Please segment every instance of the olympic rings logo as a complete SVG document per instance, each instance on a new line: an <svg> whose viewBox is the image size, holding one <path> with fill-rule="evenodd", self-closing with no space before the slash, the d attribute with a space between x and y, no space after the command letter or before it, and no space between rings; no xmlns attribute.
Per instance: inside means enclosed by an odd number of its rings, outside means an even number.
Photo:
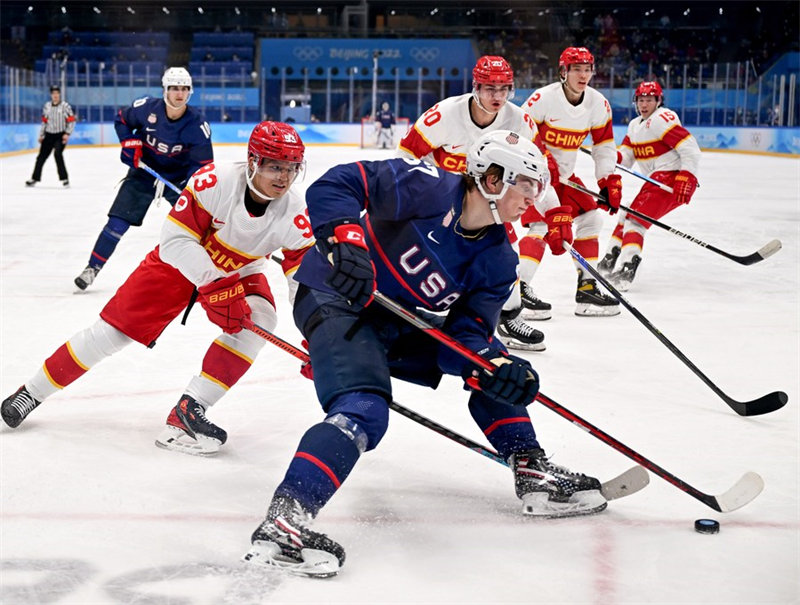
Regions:
<svg viewBox="0 0 800 605"><path fill-rule="evenodd" d="M430 62L436 59L440 53L440 49L437 47L412 47L412 48L409 54L415 60L419 62Z"/></svg>
<svg viewBox="0 0 800 605"><path fill-rule="evenodd" d="M301 61L314 61L320 58L323 53L323 49L320 47L314 47L304 46L302 47L295 47L292 52L297 59Z"/></svg>

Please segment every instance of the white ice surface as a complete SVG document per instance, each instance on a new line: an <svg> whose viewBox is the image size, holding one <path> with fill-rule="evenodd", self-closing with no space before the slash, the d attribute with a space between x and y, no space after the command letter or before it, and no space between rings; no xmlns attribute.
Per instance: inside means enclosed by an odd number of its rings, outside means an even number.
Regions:
<svg viewBox="0 0 800 605"><path fill-rule="evenodd" d="M553 319L538 325L546 334L547 352L527 354L540 374L545 393L701 491L720 495L748 470L762 474L767 487L757 499L738 511L720 515L653 474L648 488L593 517L552 521L523 519L508 470L396 414L380 447L364 457L314 525L345 546L348 560L337 579L313 581L247 568L239 561L305 429L322 417L310 382L298 375L298 361L268 344L251 370L209 414L230 436L217 458L198 458L157 449L152 442L216 333L198 306L185 326L171 325L152 351L134 344L46 402L16 430L0 427L1 535L0 601L4 604L437 603L595 603L796 603L800 601L799 412L798 260L800 235L800 160L704 152L699 189L690 206L664 217L666 223L735 254L747 254L778 237L784 248L765 262L744 267L655 227L647 235L644 261L628 299L727 394L743 402L780 389L790 395L787 407L766 417L738 416L627 311L614 318L582 318L573 316L575 275L569 258L546 256L533 286L554 307ZM91 289L78 295L71 281L84 267L124 170L115 148L70 148L66 155L72 188L62 190L51 158L40 186L24 188L35 160L32 153L0 159L1 394L8 397L68 337L93 322L102 306L156 241L167 206L152 207L142 228L131 229ZM606 479L634 463L550 411L535 404L530 408L541 442L557 463ZM395 396L398 402L485 444L469 415L459 379L447 379L436 392L397 382ZM310 147L306 185L336 162L388 156L384 152L335 147ZM299 344L277 265L268 271L279 306L278 335ZM703 516L721 521L719 536L694 533L692 521ZM218 146L217 159L244 159L243 146ZM624 199L629 204L641 182L624 174ZM594 187L590 159L581 155L578 174ZM606 217L601 246L605 246L613 221Z"/></svg>

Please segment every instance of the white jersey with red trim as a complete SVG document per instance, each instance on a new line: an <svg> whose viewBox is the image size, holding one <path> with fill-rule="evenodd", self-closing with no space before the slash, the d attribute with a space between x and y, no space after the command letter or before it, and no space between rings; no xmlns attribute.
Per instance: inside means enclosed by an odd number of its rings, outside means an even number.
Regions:
<svg viewBox="0 0 800 605"><path fill-rule="evenodd" d="M290 285L290 298L293 298L296 285L293 276L305 251L313 245L314 239L303 196L291 189L284 195L268 202L263 216L253 216L247 210L244 203L247 184L245 176L246 162L216 165L212 163L194 173L164 223L161 234L159 254L163 261L179 269L184 276L199 287L225 275L237 272L242 276L263 272L266 256L280 249L284 257L282 266Z"/></svg>
<svg viewBox="0 0 800 605"><path fill-rule="evenodd" d="M622 156L621 164L629 168L637 161L646 175L659 171L673 171L686 170L697 177L701 152L695 137L683 127L677 114L665 107L660 107L648 118L637 117L629 123L627 133L619 149Z"/></svg>
<svg viewBox="0 0 800 605"><path fill-rule="evenodd" d="M595 176L598 181L614 172L616 161L616 149L613 136L611 107L605 97L595 89L587 87L582 100L578 105L573 105L567 100L561 83L556 82L535 91L522 106L538 127L539 134L544 145L557 161L560 175L567 178L574 173L578 151L587 136L591 135L592 145L592 154L595 164Z"/></svg>
<svg viewBox="0 0 800 605"><path fill-rule="evenodd" d="M536 127L528 115L519 107L509 102L502 107L491 124L483 127L477 125L472 119L470 112L470 100L474 98L472 92L444 99L426 111L403 138L398 145L399 155L426 160L450 172L466 172L466 152L472 144L485 133L497 130L511 130L538 143Z"/></svg>

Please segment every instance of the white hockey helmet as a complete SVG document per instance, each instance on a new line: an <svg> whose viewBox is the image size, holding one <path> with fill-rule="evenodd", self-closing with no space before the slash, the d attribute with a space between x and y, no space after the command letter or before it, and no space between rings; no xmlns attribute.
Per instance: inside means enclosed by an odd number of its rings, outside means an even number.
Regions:
<svg viewBox="0 0 800 605"><path fill-rule="evenodd" d="M536 202L542 199L550 182L550 176L546 160L537 146L531 141L514 132L506 130L497 130L484 135L472 144L468 151L466 162L468 175L474 179L481 194L488 200L495 222L501 223L496 207L496 200L502 198L510 186L517 186L519 177L526 177L532 181L531 197ZM481 180L491 165L497 165L503 169L502 180L503 186L499 194L488 194L483 187Z"/></svg>
<svg viewBox="0 0 800 605"><path fill-rule="evenodd" d="M187 103L193 92L192 79L190 74L185 68L179 67L169 67L164 73L162 77L162 84L165 103L167 101L167 91L169 86L188 86L189 90L189 94L187 97Z"/></svg>

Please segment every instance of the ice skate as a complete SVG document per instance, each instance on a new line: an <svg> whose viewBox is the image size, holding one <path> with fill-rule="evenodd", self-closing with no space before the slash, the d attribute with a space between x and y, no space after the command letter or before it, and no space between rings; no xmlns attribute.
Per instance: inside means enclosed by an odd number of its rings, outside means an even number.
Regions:
<svg viewBox="0 0 800 605"><path fill-rule="evenodd" d="M79 276L75 278L74 282L77 287L81 290L85 290L88 286L92 284L96 277L100 269L88 265L82 272Z"/></svg>
<svg viewBox="0 0 800 605"><path fill-rule="evenodd" d="M65 179L61 181L62 185L64 188L68 188L70 185L69 180L67 179Z"/></svg>
<svg viewBox="0 0 800 605"><path fill-rule="evenodd" d="M620 246L613 246L611 249L598 264L597 268L601 275L607 277L612 274L616 262L620 254L621 250Z"/></svg>
<svg viewBox="0 0 800 605"><path fill-rule="evenodd" d="M281 569L297 575L323 578L337 575L345 560L345 553L343 547L323 534L307 529L312 517L294 498L276 494L271 502L266 518L251 536L252 548L244 555L243 560L252 564Z"/></svg>
<svg viewBox="0 0 800 605"><path fill-rule="evenodd" d="M509 461L515 475L515 487L517 495L523 502L523 514L545 518L555 518L586 515L598 513L606 508L607 502L600 492L601 484L598 479L574 472L550 462L541 447L513 454Z"/></svg>
<svg viewBox="0 0 800 605"><path fill-rule="evenodd" d="M199 456L208 456L216 454L227 439L227 432L206 419L204 407L193 398L184 394L179 402L171 411L167 419L167 425L154 443L161 448Z"/></svg>
<svg viewBox="0 0 800 605"><path fill-rule="evenodd" d="M4 421L9 427L14 428L18 427L22 422L35 408L39 406L42 402L34 398L23 384L14 394L3 401L0 412Z"/></svg>
<svg viewBox="0 0 800 605"><path fill-rule="evenodd" d="M613 273L610 277L610 279L615 287L622 292L629 290L634 278L639 265L642 259L640 255L635 255L627 262L623 263L621 269Z"/></svg>
<svg viewBox="0 0 800 605"><path fill-rule="evenodd" d="M26 187L32 187L36 185L39 181L35 179L30 179L25 182Z"/></svg>
<svg viewBox="0 0 800 605"><path fill-rule="evenodd" d="M521 282L521 297L523 308L522 316L526 319L533 320L546 320L552 318L552 305L539 299L531 287L525 282Z"/></svg>
<svg viewBox="0 0 800 605"><path fill-rule="evenodd" d="M579 271L579 280L575 300L577 304L575 314L579 316L613 316L620 314L619 302L612 297L601 293L597 286L595 279L583 277L583 272Z"/></svg>
<svg viewBox="0 0 800 605"><path fill-rule="evenodd" d="M544 337L543 333L533 328L522 320L519 316L519 309L515 312L507 312L503 311L497 329L497 333L501 341L509 348L518 350L539 351L545 350Z"/></svg>

